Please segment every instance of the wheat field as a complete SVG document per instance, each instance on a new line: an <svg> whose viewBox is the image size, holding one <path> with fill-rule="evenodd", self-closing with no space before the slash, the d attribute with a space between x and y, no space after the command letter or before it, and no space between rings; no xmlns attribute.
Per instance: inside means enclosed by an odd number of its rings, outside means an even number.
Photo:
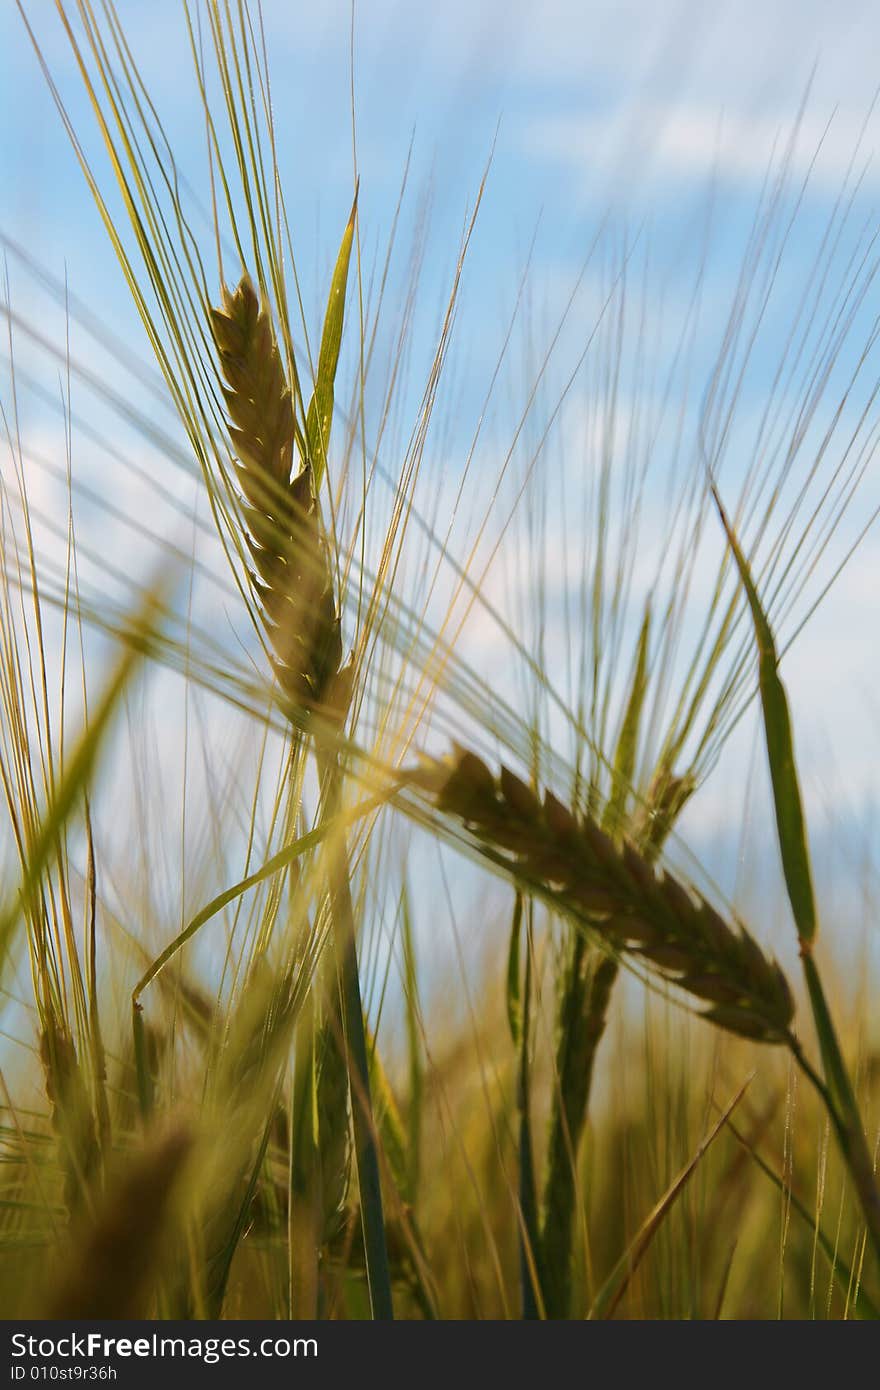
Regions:
<svg viewBox="0 0 880 1390"><path fill-rule="evenodd" d="M126 301L122 336L102 295L81 289L1 227L5 258L0 517L0 775L5 810L0 928L0 1298L5 1319L862 1319L880 1314L880 1049L871 826L847 827L843 797L822 821L804 725L814 693L798 655L872 543L877 437L876 219L858 201L865 173L857 141L824 216L810 200L809 91L739 223L714 222L708 181L677 253L675 294L648 231L604 212L560 292L526 247L490 322L485 281L493 256L495 146L486 147L466 205L436 214L406 155L392 192L374 189L359 156L358 28L351 13L351 88L332 93L352 131L343 214L306 233L323 127L292 131L280 118L272 6L247 0L179 0L173 76L197 114L198 160L179 163L172 90L132 6L94 0L11 5L97 232L102 280Z"/></svg>

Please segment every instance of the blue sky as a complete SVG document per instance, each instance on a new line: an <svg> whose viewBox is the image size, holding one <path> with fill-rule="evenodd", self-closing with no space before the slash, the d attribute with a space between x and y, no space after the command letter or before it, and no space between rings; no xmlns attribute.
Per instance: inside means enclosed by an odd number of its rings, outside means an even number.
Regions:
<svg viewBox="0 0 880 1390"><path fill-rule="evenodd" d="M397 188L410 137L416 132L415 183L430 177L435 188L434 213L442 225L457 227L499 130L483 233L499 261L516 263L540 213L543 225L542 257L553 267L576 263L596 219L614 203L635 219L657 216L704 190L714 173L726 199L754 199L775 142L787 135L812 76L812 87L793 167L803 171L832 117L813 183L815 198L835 195L874 97L877 80L873 57L879 22L871 6L790 0L704 5L625 0L578 3L574 0L452 0L441 7L389 0L362 0L355 10L355 78L365 219ZM285 181L305 244L317 216L334 225L350 194L352 165L349 98L350 5L344 0L308 5L269 0L264 6L279 128L285 132ZM78 281L98 273L104 262L91 241L98 224L71 157L13 0L5 0L0 13L0 159L5 227L18 231L38 254L55 261L64 256ZM202 142L178 0L123 0L118 9L185 170L201 164ZM80 133L88 132L88 115L77 89L73 61L47 0L28 10ZM864 141L864 156L873 155L878 122L871 120Z"/></svg>
<svg viewBox="0 0 880 1390"><path fill-rule="evenodd" d="M700 265L701 229L713 209L697 367L708 376L733 296L743 247L771 159L786 149L806 96L796 142L790 147L790 210L808 170L810 176L740 412L745 438L785 339L786 309L802 291L844 180L860 180L839 255L845 256L876 223L880 182L880 117L874 109L880 17L873 5L802 0L703 4L616 0L449 0L443 5L360 0L353 20L362 235L366 246L382 245L411 139L415 141L410 188L430 193L431 232L421 291L426 324L436 317L464 221L494 144L489 184L465 278L456 397L472 421L535 229L530 278L538 340L548 341L600 223L608 216L611 246L636 243L650 251L652 295L647 305L660 345L683 313ZM0 230L23 245L134 342L143 341L108 245L12 0L0 5ZM309 5L266 0L264 10L285 179L308 307L316 311L351 195L350 5L339 0ZM865 640L874 627L878 543L871 536L785 664L811 769L808 799L817 817L839 808L859 820L871 814L877 759L877 643ZM121 0L118 9L184 171L200 182L202 136L178 5L171 0ZM48 0L33 0L27 7L77 128L100 160L73 64ZM723 774L705 789L695 834L724 830L737 820ZM602 294L601 262L587 277L563 345L576 354ZM877 294L869 289L840 366L845 372L871 329ZM877 503L879 463L872 464L848 520L853 528ZM12 259L9 268L14 302L23 310L37 304L30 279ZM443 441L449 469L468 436ZM563 427L577 434L577 413Z"/></svg>

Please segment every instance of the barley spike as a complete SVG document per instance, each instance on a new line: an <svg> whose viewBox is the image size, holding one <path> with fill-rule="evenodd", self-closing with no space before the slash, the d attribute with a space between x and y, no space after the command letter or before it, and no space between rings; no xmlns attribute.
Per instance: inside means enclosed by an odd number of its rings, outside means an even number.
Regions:
<svg viewBox="0 0 880 1390"><path fill-rule="evenodd" d="M251 581L274 653L273 666L283 692L294 708L338 716L347 709L345 672L340 671L342 656L341 626L335 603L331 570L322 530L312 468L308 459L292 478L296 438L294 407L267 305L260 300L247 274L233 293L223 287L221 308L211 309L211 321L226 385L223 392L229 416L229 436L238 461L235 472L242 491L241 513L252 564Z"/></svg>
<svg viewBox="0 0 880 1390"><path fill-rule="evenodd" d="M614 949L632 956L709 1007L702 1016L730 1032L769 1043L788 1042L794 1009L791 991L780 966L768 958L741 924L731 925L703 898L665 871L656 871L649 857L627 840L618 843L592 820L568 810L549 792L542 802L506 768L497 778L471 751L459 749L447 760L427 760L406 779L426 792L438 811L461 820L486 854L563 911L580 920Z"/></svg>

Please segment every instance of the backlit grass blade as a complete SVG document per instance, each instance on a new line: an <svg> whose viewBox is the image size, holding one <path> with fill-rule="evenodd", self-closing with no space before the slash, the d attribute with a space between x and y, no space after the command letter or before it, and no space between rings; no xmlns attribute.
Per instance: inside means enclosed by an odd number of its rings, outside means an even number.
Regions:
<svg viewBox="0 0 880 1390"><path fill-rule="evenodd" d="M760 693L782 863L792 909L801 942L801 957L824 1070L825 1086L812 1071L797 1044L790 1043L796 1059L819 1090L827 1106L860 1203L878 1260L880 1256L880 1191L853 1087L845 1064L812 949L817 923L807 838L797 774L787 696L777 670L778 660L771 627L761 604L751 573L715 486L710 479L711 492L728 539L750 607L759 654Z"/></svg>
<svg viewBox="0 0 880 1390"><path fill-rule="evenodd" d="M79 802L90 781L98 756L115 714L140 658L148 647L150 635L162 610L156 592L149 597L125 638L125 646L105 686L100 699L90 713L88 721L66 765L36 836L23 871L21 883L14 900L0 916L0 976L4 969L13 935L23 907L35 892L50 859L56 852L63 829Z"/></svg>
<svg viewBox="0 0 880 1390"><path fill-rule="evenodd" d="M315 489L319 489L326 466L333 412L335 380L341 346L347 285L354 233L358 194L356 190L350 216L344 232L333 275L322 333L314 391L307 411L306 430L307 447L313 470Z"/></svg>
<svg viewBox="0 0 880 1390"><path fill-rule="evenodd" d="M139 1093L142 1111L147 1114L151 1090L147 1067L140 997L166 966L197 933L201 928L226 907L241 897L245 892L274 877L304 855L319 846L336 828L331 822L327 820L289 845L283 847L257 870L223 891L202 908L159 954L140 978L132 991L132 1012Z"/></svg>
<svg viewBox="0 0 880 1390"><path fill-rule="evenodd" d="M152 963L138 981L132 993L132 1002L136 1010L140 1009L139 1001L141 994L188 941L211 919L250 889L270 879L322 842L333 828L328 825L321 825L280 850L262 865L259 869L225 890L209 902L168 945Z"/></svg>
<svg viewBox="0 0 880 1390"><path fill-rule="evenodd" d="M760 600L748 564L713 481L711 491L735 561L750 608L758 650L760 693L782 866L798 933L802 941L811 942L816 934L817 921L809 851L794 753L790 713L785 689L778 672L778 659L772 630Z"/></svg>

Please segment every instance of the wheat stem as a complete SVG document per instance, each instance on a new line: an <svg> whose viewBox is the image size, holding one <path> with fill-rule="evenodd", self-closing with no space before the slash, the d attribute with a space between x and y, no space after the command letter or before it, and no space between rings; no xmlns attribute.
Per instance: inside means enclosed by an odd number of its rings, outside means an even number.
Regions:
<svg viewBox="0 0 880 1390"><path fill-rule="evenodd" d="M352 1101L352 1115L367 1273L373 1318L378 1321L394 1318L385 1232L378 1149L370 1095L369 1068L359 976L354 916L348 872L347 853L343 836L340 842L330 847L330 892L334 923L334 940L341 993L345 1041ZM341 809L342 778L336 753L318 749L318 757L324 788L326 817L337 818Z"/></svg>
<svg viewBox="0 0 880 1390"><path fill-rule="evenodd" d="M290 1318L313 1319L317 1316L319 1281L318 1261L321 1236L320 1208L321 1204L319 1156L315 1132L315 1048L314 999L305 1000L297 1031L293 1087L290 1116L288 1191L288 1243L289 1277L288 1313Z"/></svg>
<svg viewBox="0 0 880 1390"><path fill-rule="evenodd" d="M557 1025L556 1086L550 1124L542 1226L542 1288L548 1318L558 1319L570 1316L571 1294L570 1272L573 1249L577 1161L586 1119L596 1054L605 1029L608 1007L619 968L615 958L595 952L591 961L585 937L579 933L572 934L568 962L564 971Z"/></svg>
<svg viewBox="0 0 880 1390"><path fill-rule="evenodd" d="M600 951L590 952L584 935L576 930L571 933L561 985L557 1017L556 1083L553 1095L548 1142L547 1174L544 1191L542 1234L544 1294L549 1318L567 1318L571 1311L571 1270L576 1202L576 1177L579 1153L587 1117L597 1050L605 1031L612 993L619 973L618 959ZM647 861L653 862L659 854L675 819L693 791L692 779L672 776L661 764L649 791L646 806L636 825L637 838ZM620 831L626 795L618 788L603 817L604 828ZM626 787L633 766L630 758L623 767Z"/></svg>
<svg viewBox="0 0 880 1390"><path fill-rule="evenodd" d="M861 1117L825 997L819 974L811 950L802 950L803 967L821 1051L825 1078L824 1083L807 1061L798 1045L790 1044L794 1057L821 1097L837 1134L838 1141L860 1203L868 1232L876 1257L880 1262L880 1190Z"/></svg>

